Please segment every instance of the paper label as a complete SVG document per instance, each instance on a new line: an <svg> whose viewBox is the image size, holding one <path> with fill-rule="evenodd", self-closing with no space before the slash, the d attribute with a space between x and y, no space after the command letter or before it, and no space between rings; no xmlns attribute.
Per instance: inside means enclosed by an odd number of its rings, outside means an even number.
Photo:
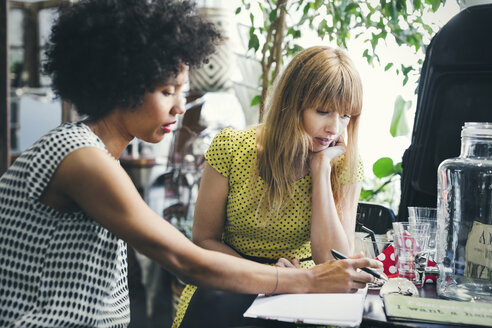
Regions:
<svg viewBox="0 0 492 328"><path fill-rule="evenodd" d="M476 302L463 302L439 299L423 298L393 294L388 294L384 296L385 311L388 317L397 320L449 323L460 324L468 324L488 326L492 326L492 304Z"/></svg>
<svg viewBox="0 0 492 328"><path fill-rule="evenodd" d="M492 226L475 221L469 234L465 248L466 263L464 275L465 277L492 280Z"/></svg>

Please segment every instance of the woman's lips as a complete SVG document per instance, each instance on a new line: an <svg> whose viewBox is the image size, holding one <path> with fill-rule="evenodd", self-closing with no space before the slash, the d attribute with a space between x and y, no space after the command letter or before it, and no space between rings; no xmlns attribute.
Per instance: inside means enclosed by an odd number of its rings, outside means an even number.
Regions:
<svg viewBox="0 0 492 328"><path fill-rule="evenodd" d="M177 122L175 121L170 123L169 123L161 126L161 127L166 133L170 133L171 131L171 126Z"/></svg>
<svg viewBox="0 0 492 328"><path fill-rule="evenodd" d="M325 146L329 146L327 147L331 146L331 145L334 141L333 139L323 138L316 137L315 139L320 145Z"/></svg>

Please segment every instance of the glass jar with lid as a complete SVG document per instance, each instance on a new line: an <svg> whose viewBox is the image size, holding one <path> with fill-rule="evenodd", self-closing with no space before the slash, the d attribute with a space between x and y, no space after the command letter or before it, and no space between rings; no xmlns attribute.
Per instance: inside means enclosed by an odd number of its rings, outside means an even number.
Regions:
<svg viewBox="0 0 492 328"><path fill-rule="evenodd" d="M438 196L437 205L438 209L437 258L440 273L437 285L437 293L441 297L465 301L479 301L492 302L492 123L484 123L466 122L462 129L461 153L459 157L445 160L440 165L438 171Z"/></svg>

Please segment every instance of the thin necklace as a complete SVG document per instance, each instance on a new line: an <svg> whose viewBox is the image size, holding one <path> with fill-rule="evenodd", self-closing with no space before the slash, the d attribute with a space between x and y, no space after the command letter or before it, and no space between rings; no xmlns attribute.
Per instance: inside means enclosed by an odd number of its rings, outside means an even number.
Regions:
<svg viewBox="0 0 492 328"><path fill-rule="evenodd" d="M99 136L96 132L96 130L95 125L92 125L92 126L87 123L84 123L91 131L96 137L104 146L104 148L108 154L109 155L110 155L113 160L115 160L119 165L120 163L120 161L113 156L113 155L108 149L106 145Z"/></svg>

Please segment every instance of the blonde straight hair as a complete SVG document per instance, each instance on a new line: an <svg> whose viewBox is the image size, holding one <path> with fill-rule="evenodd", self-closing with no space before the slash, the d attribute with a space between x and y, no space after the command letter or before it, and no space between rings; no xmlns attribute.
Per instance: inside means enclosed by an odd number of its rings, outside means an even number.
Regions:
<svg viewBox="0 0 492 328"><path fill-rule="evenodd" d="M259 203L260 212L278 213L286 199L293 199L295 192L296 173L305 172L309 167L309 151L311 141L304 128L303 119L303 111L308 108L335 111L342 115L351 115L345 138L347 148L344 158L344 165L348 170L348 174L356 174L358 159L357 141L359 120L362 106L362 84L357 70L345 51L341 49L322 46L316 46L304 50L297 54L287 66L282 74L275 82L266 105L266 115L258 137L258 175L264 180L266 190L263 201ZM332 164L331 182L336 205L339 213L342 198L335 168Z"/></svg>

